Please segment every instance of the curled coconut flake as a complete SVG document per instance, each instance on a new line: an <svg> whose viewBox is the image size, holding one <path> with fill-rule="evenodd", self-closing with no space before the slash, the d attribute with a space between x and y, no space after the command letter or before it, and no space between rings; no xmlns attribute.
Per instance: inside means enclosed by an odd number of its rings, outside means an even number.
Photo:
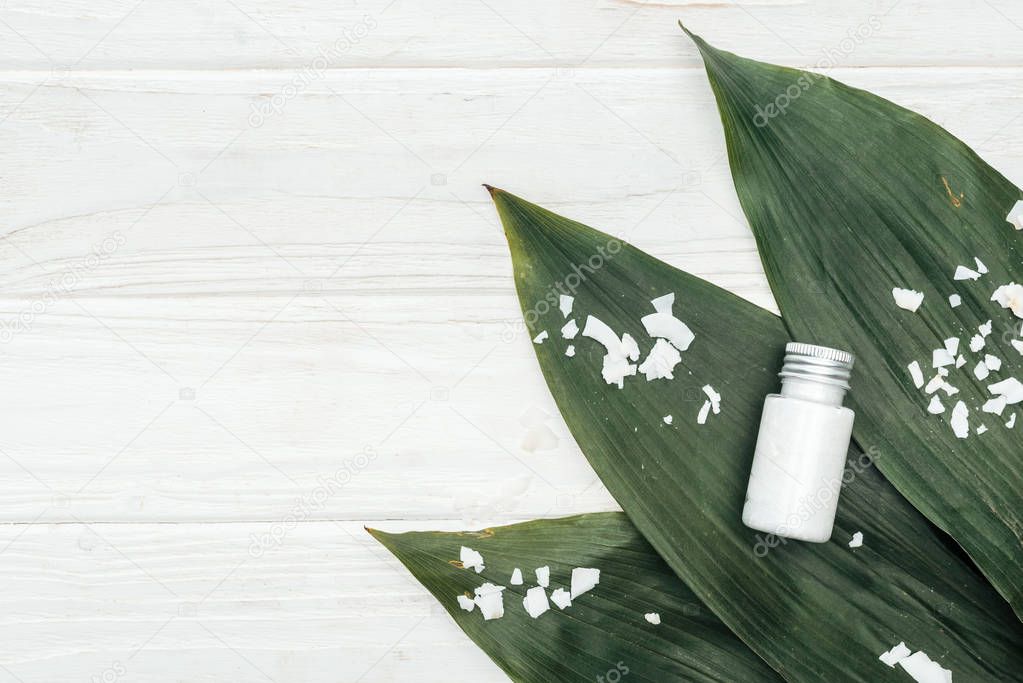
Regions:
<svg viewBox="0 0 1023 683"><path fill-rule="evenodd" d="M621 389L624 385L624 377L636 375L636 365L628 362L639 358L639 350L635 341L628 333L624 333L620 340L607 324L590 314L586 320L582 334L600 343L605 347L606 353L603 360L602 376L607 384L616 384Z"/></svg>
<svg viewBox="0 0 1023 683"><path fill-rule="evenodd" d="M561 334L564 339L572 339L579 333L579 329L575 319L570 319L561 329Z"/></svg>
<svg viewBox="0 0 1023 683"><path fill-rule="evenodd" d="M537 335L533 338L533 342L538 345L542 344L549 336L547 330L543 330Z"/></svg>
<svg viewBox="0 0 1023 683"><path fill-rule="evenodd" d="M681 361L681 356L679 352L674 346L663 339L658 338L655 342L647 357L639 366L639 371L646 376L647 381L658 379L674 379L673 370Z"/></svg>
<svg viewBox="0 0 1023 683"><path fill-rule="evenodd" d="M1007 215L1006 220L1017 230L1023 230L1023 200L1019 200L1014 205Z"/></svg>
<svg viewBox="0 0 1023 683"><path fill-rule="evenodd" d="M515 568L512 573L510 580L511 585L523 585L523 578L521 570L519 568Z"/></svg>
<svg viewBox="0 0 1023 683"><path fill-rule="evenodd" d="M940 414L945 412L945 408L937 395L932 396L931 400L927 408L928 413L933 414Z"/></svg>
<svg viewBox="0 0 1023 683"><path fill-rule="evenodd" d="M901 659L897 663L918 683L952 683L952 672L942 667L937 663L933 661L922 651L918 651L909 656Z"/></svg>
<svg viewBox="0 0 1023 683"><path fill-rule="evenodd" d="M670 415L665 415L662 419L663 422L667 425L671 425L673 421L673 416L669 414Z"/></svg>
<svg viewBox="0 0 1023 683"><path fill-rule="evenodd" d="M709 384L702 387L703 392L708 396L714 414L720 414L720 407L721 395L712 388Z"/></svg>
<svg viewBox="0 0 1023 683"><path fill-rule="evenodd" d="M457 601L460 607L464 610L468 612L472 612L476 604L473 599L463 594L457 596Z"/></svg>
<svg viewBox="0 0 1023 683"><path fill-rule="evenodd" d="M921 388L924 383L922 371L918 361L914 360L907 366L914 385L917 388Z"/></svg>
<svg viewBox="0 0 1023 683"><path fill-rule="evenodd" d="M461 546L459 559L464 569L473 569L478 573L482 572L485 567L483 557L480 553L465 546Z"/></svg>
<svg viewBox="0 0 1023 683"><path fill-rule="evenodd" d="M672 311L675 295L671 293L651 300L651 303L655 309L656 313L642 317L641 321L648 335L666 339L680 351L686 351L696 336L685 323L674 316Z"/></svg>
<svg viewBox="0 0 1023 683"><path fill-rule="evenodd" d="M890 667L894 667L898 662L910 656L911 652L904 642L900 642L900 643L884 653L881 654L879 658L883 663Z"/></svg>
<svg viewBox="0 0 1023 683"><path fill-rule="evenodd" d="M952 411L950 424L956 437L962 439L969 437L969 427L968 420L969 410L963 401L958 401Z"/></svg>
<svg viewBox="0 0 1023 683"><path fill-rule="evenodd" d="M474 602L479 607L485 621L503 617L504 613L503 596L504 586L498 586L488 582L475 589L475 595Z"/></svg>
<svg viewBox="0 0 1023 683"><path fill-rule="evenodd" d="M550 607L546 593L543 587L538 586L528 589L523 600L523 605L530 617L535 619L550 609Z"/></svg>
<svg viewBox="0 0 1023 683"><path fill-rule="evenodd" d="M1000 396L1005 398L1007 404L1014 405L1023 400L1023 384L1017 378L1009 378L1000 382L988 386L988 391L996 396Z"/></svg>
<svg viewBox="0 0 1023 683"><path fill-rule="evenodd" d="M574 568L571 575L571 598L574 599L590 590L599 584L600 570L595 568Z"/></svg>
<svg viewBox="0 0 1023 683"><path fill-rule="evenodd" d="M565 318L567 318L571 314L574 302L574 297L567 295L559 295L559 308Z"/></svg>
<svg viewBox="0 0 1023 683"><path fill-rule="evenodd" d="M897 288L892 288L892 294L896 305L904 309L912 312L916 312L922 303L925 295L921 292L909 289Z"/></svg>
<svg viewBox="0 0 1023 683"><path fill-rule="evenodd" d="M558 588L551 593L550 597L550 601L554 603L561 611L571 606L571 598L570 593L563 588Z"/></svg>
<svg viewBox="0 0 1023 683"><path fill-rule="evenodd" d="M957 281L966 280L976 280L980 278L981 274L976 271L965 266L958 265L952 278Z"/></svg>
<svg viewBox="0 0 1023 683"><path fill-rule="evenodd" d="M1012 282L998 287L993 293L990 300L999 303L1002 308L1010 309L1018 318L1023 318L1023 285Z"/></svg>
<svg viewBox="0 0 1023 683"><path fill-rule="evenodd" d="M544 566L535 569L536 580L538 585L545 588L549 586L550 574L550 566Z"/></svg>
<svg viewBox="0 0 1023 683"><path fill-rule="evenodd" d="M710 400L704 402L699 411L697 418L697 423L701 425L705 424L709 413L712 406Z"/></svg>
<svg viewBox="0 0 1023 683"><path fill-rule="evenodd" d="M974 256L977 272L983 275L989 272L985 264L978 258Z"/></svg>
<svg viewBox="0 0 1023 683"><path fill-rule="evenodd" d="M955 308L961 305L961 296L958 294L953 294L948 297L948 300L951 308Z"/></svg>
<svg viewBox="0 0 1023 683"><path fill-rule="evenodd" d="M863 546L863 532L858 531L853 534L851 541L850 539L848 546L851 548L857 548Z"/></svg>
<svg viewBox="0 0 1023 683"><path fill-rule="evenodd" d="M658 625L662 622L659 613L651 612L644 615L645 620L651 624Z"/></svg>

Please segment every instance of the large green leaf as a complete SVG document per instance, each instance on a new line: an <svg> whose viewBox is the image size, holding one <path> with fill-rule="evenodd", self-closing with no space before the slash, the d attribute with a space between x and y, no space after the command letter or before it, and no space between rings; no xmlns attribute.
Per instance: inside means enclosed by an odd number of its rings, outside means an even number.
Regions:
<svg viewBox="0 0 1023 683"><path fill-rule="evenodd" d="M878 662L878 655L902 640L951 669L957 680L1011 680L1023 672L1023 627L997 593L949 549L921 515L892 488L857 450L852 452L851 482L844 486L834 536L828 544L787 542L770 549L771 540L743 526L740 518L763 398L778 387L776 374L788 336L779 318L706 282L682 272L610 236L554 214L503 191L491 189L513 256L515 281L530 336L548 331L550 338L535 347L541 369L568 426L595 470L643 535L670 566L731 629L787 679L795 681L905 681L906 673ZM673 378L647 382L643 376L626 378L623 390L605 383L601 375L604 348L589 338L562 339L558 331L565 322L555 304L558 292L575 293L573 316L581 324L589 314L636 338L644 355L652 344L639 319L652 311L651 299L675 292L675 312L696 334ZM721 413L698 425L696 416L704 397L699 388L708 383L723 395ZM846 544L858 529L867 538L862 548L850 549ZM569 342L577 348L574 357L564 355ZM671 413L672 425L661 421Z"/></svg>
<svg viewBox="0 0 1023 683"><path fill-rule="evenodd" d="M1023 377L1023 357L1010 345L1021 320L989 299L996 286L1023 278L1022 237L1005 219L1022 192L957 139L927 119L876 96L818 75L752 61L714 48L696 36L721 113L735 186L756 238L767 275L789 331L795 338L849 349L858 356L851 402L857 413L855 437L863 447L876 450L879 470L928 518L955 538L1014 608L1023 617L1023 451L1020 434L1003 426L1014 405L1001 417L980 412L990 384L1012 376ZM932 416L926 410L930 397L914 386L906 367L915 360L930 373L932 352L948 337L960 337L968 365L951 373L950 381L961 393L944 399L946 413ZM971 428L984 423L990 431L959 440L949 425L952 406L960 399L969 407ZM926 295L916 314L895 306L892 288L912 288ZM975 362L990 352L1003 360L1001 370L980 382L972 372ZM978 281L953 281L958 264L973 268L978 256L991 270ZM988 319L996 326L980 354L965 349L968 341ZM963 304L953 309L946 298L957 291Z"/></svg>
<svg viewBox="0 0 1023 683"><path fill-rule="evenodd" d="M541 520L472 532L415 532L395 534L371 531L440 602L463 631L514 680L541 683L556 681L661 681L769 682L782 680L712 614L664 563L622 513L599 513L554 520ZM568 588L573 567L600 568L600 585L575 599L564 612L555 606L534 620L521 605L526 590L535 586L534 569L550 566L550 592L559 587ZM466 613L456 602L457 595L471 596L484 581L504 586L504 617L485 621L478 608ZM456 565L462 545L482 553L486 567L480 575ZM510 585L509 578L514 568L522 569L524 585ZM660 625L649 624L643 615L654 611L661 617Z"/></svg>

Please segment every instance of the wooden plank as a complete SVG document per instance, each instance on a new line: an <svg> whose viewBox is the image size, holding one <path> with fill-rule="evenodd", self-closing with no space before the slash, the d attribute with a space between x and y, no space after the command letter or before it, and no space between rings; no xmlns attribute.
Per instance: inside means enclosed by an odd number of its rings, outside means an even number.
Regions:
<svg viewBox="0 0 1023 683"><path fill-rule="evenodd" d="M0 680L27 683L77 680L302 681L449 681L452 665L473 681L507 681L498 668L462 634L438 603L388 554L357 525L324 522L294 526L272 548L253 553L251 537L268 532L265 524L41 524L0 526L0 548L3 552L0 632L6 645L0 661ZM423 528L455 528L458 523L427 521Z"/></svg>
<svg viewBox="0 0 1023 683"><path fill-rule="evenodd" d="M0 491L5 521L276 520L328 483L344 481L323 503L302 513L308 519L532 517L613 508L559 419L520 327L507 252L481 181L499 184L563 213L625 236L643 248L768 307L772 302L728 175L719 125L704 75L689 69L588 70L560 79L541 69L333 72L256 128L247 125L251 102L280 86L279 74L81 74L36 89L31 74L7 74L0 82L0 102L22 102L0 127L5 159L0 207L6 239L0 242L0 377L5 388L0 407L9 418L0 439ZM840 76L926 112L976 146L1010 176L1023 177L1020 71L1007 69L875 69L843 71ZM525 426L521 417L533 408L553 416L540 427ZM553 440L551 450L527 450L538 429ZM376 454L347 478L342 469L366 451ZM680 391L679 417L697 413Z"/></svg>
<svg viewBox="0 0 1023 683"><path fill-rule="evenodd" d="M324 0L296 0L287 4L266 0L161 3L127 0L48 2L44 0L6 1L0 9L0 36L5 46L0 68L52 70L57 76L67 69L181 68L192 69L288 68L314 71L324 67L432 67L559 66L565 69L614 66L698 66L695 52L676 27L678 19L722 45L763 59L803 66L952 65L1020 65L1019 39L1023 8L1010 0L964 0L953 5L922 0L872 0L857 3L762 0L704 2L700 0L571 0L555 3L533 0L506 3L472 0L427 3L399 0L341 3Z"/></svg>

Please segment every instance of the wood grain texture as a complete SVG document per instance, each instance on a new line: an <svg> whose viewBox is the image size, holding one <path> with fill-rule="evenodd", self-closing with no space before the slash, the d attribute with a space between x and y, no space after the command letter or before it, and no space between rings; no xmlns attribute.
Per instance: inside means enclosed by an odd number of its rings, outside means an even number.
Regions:
<svg viewBox="0 0 1023 683"><path fill-rule="evenodd" d="M454 528L615 508L557 416L520 323L506 247L482 181L502 186L559 212L620 235L650 252L771 309L774 305L731 184L716 110L696 53L674 26L679 17L724 47L795 66L836 65L831 74L924 112L959 135L1018 183L1023 179L1021 9L1007 2L797 2L770 0L744 3L638 2L334 2L8 2L0 8L0 354L4 428L0 439L0 561L6 645L0 652L0 680L55 681L96 677L223 579L201 610L219 639L195 625L188 607L126 665L138 680L447 680L453 662L478 681L501 680L501 675L360 530L361 523L391 519L402 528ZM249 555L250 536L286 528L285 542L267 541L259 558ZM865 25L870 33L846 51L842 39ZM427 619L390 650L421 615Z"/></svg>

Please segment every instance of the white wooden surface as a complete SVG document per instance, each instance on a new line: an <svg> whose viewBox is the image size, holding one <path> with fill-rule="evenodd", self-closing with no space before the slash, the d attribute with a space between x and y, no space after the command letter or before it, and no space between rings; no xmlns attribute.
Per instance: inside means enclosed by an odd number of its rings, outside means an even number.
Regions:
<svg viewBox="0 0 1023 683"><path fill-rule="evenodd" d="M1009 0L826 2L752 0L748 2L476 0L337 2L333 0L6 0L0 3L0 397L0 681L391 681L504 680L421 589L361 528L453 528L614 508L558 418L518 322L509 258L482 181L495 184L625 238L764 306L773 305L729 178L716 110L694 48L675 27L678 18L721 46L774 62L820 68L926 113L958 134L1019 183L1023 174L1023 6ZM546 410L556 447L530 452L521 416Z"/></svg>

